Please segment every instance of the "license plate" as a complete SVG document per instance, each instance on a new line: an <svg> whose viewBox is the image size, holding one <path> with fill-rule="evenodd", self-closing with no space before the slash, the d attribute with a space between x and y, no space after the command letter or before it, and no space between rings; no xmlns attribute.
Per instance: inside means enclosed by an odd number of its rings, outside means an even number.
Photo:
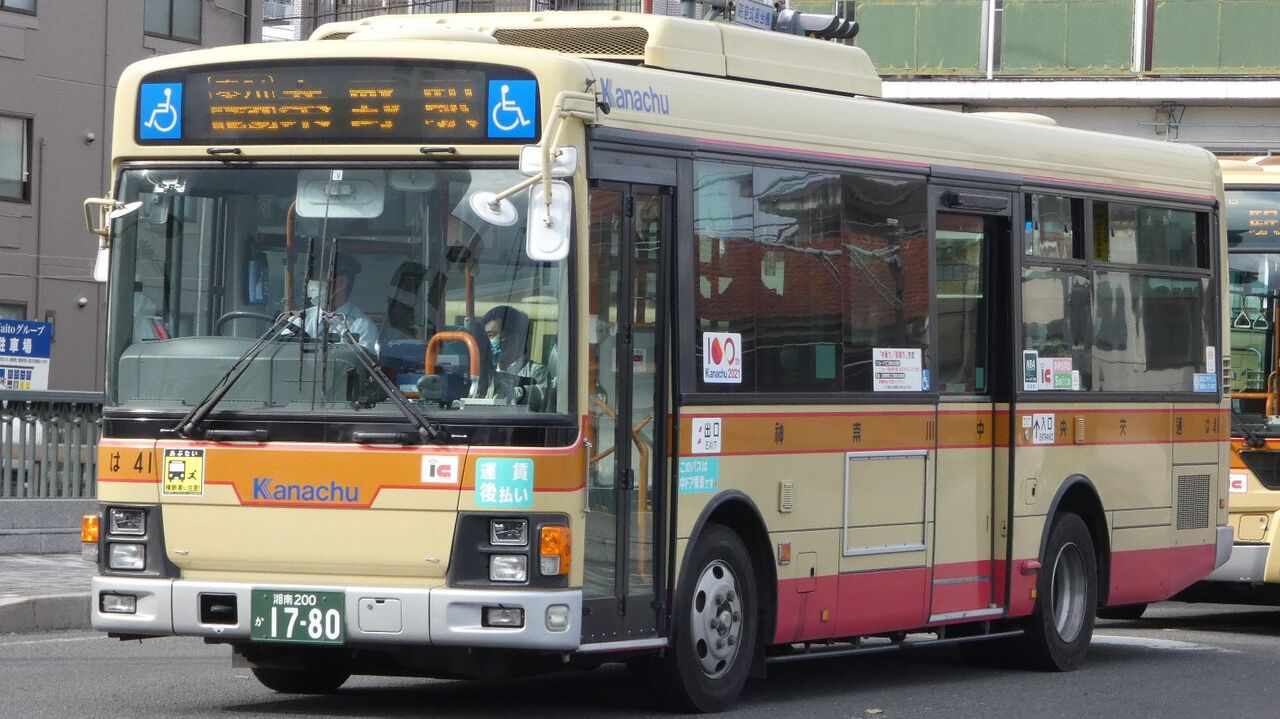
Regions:
<svg viewBox="0 0 1280 719"><path fill-rule="evenodd" d="M252 640L282 642L328 644L342 644L345 638L344 623L345 598L343 592L305 592L265 589L254 589L251 593L250 635Z"/></svg>

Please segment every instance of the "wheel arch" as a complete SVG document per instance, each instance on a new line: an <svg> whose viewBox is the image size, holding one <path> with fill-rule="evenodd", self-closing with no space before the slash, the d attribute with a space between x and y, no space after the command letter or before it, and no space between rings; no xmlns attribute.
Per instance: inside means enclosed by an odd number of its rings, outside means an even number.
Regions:
<svg viewBox="0 0 1280 719"><path fill-rule="evenodd" d="M765 522L755 502L742 491L732 490L719 494L704 508L695 522L681 559L676 591L693 581L688 558L707 524L719 524L735 532L742 540L750 557L758 588L758 624L757 639L752 666L752 676L764 676L764 649L772 642L776 626L777 576L774 554Z"/></svg>
<svg viewBox="0 0 1280 719"><path fill-rule="evenodd" d="M1095 547L1095 557L1098 575L1097 600L1098 607L1107 606L1110 582L1111 558L1110 537L1104 509L1096 488L1089 478L1080 474L1073 474L1063 482L1050 503L1039 546L1039 557L1044 559L1051 529L1055 519L1060 513L1069 512L1081 517L1088 528Z"/></svg>

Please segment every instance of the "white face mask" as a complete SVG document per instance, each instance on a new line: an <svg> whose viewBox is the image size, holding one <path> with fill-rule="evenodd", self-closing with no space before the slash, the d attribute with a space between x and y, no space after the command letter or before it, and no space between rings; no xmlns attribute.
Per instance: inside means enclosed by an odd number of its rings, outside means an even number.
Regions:
<svg viewBox="0 0 1280 719"><path fill-rule="evenodd" d="M322 304L322 300L324 293L324 283L318 281L312 280L307 282L306 289L306 296L312 303L318 306Z"/></svg>

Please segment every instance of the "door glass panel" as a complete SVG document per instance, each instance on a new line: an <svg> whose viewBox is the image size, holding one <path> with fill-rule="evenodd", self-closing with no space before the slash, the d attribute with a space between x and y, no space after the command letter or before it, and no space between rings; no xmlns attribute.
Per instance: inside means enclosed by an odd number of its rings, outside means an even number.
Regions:
<svg viewBox="0 0 1280 719"><path fill-rule="evenodd" d="M654 468L655 464L654 445L655 427L661 423L655 414L657 408L658 324L659 248L664 219L664 198L657 195L635 194L635 215L634 268L632 273L633 331L632 357L631 466L635 480L631 489L630 540L628 594L632 596L650 595L653 590L653 536Z"/></svg>
<svg viewBox="0 0 1280 719"><path fill-rule="evenodd" d="M589 284L589 419L593 446L587 487L589 508L586 525L584 599L615 597L618 528L617 521L618 501L615 493L618 446L616 441L617 427L616 419L620 396L617 371L618 309L622 279L621 250L624 221L622 192L594 190L590 200L589 253L591 270Z"/></svg>
<svg viewBox="0 0 1280 719"><path fill-rule="evenodd" d="M973 394L987 392L987 308L985 266L988 239L984 228L985 220L982 216L939 213L937 217L937 268L939 339L939 387L941 391Z"/></svg>

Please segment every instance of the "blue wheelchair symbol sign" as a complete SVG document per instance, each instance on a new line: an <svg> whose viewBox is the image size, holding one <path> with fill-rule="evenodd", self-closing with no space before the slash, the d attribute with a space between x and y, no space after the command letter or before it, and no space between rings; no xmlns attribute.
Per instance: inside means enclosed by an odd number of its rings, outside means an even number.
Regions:
<svg viewBox="0 0 1280 719"><path fill-rule="evenodd" d="M143 83L140 88L139 119L139 138L145 140L182 139L182 91L183 87L181 83Z"/></svg>
<svg viewBox="0 0 1280 719"><path fill-rule="evenodd" d="M536 113L537 85L536 80L490 80L488 86L488 138L505 138L530 139L536 136L538 118Z"/></svg>

